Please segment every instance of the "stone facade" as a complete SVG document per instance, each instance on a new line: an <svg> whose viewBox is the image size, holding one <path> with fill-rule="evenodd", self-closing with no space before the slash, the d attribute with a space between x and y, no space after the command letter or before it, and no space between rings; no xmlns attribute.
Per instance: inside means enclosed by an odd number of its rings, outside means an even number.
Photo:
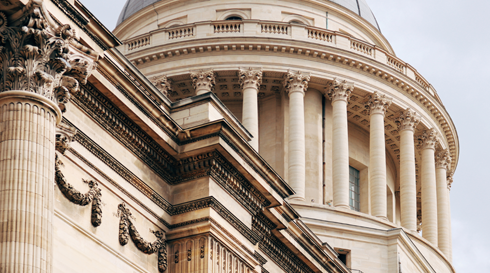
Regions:
<svg viewBox="0 0 490 273"><path fill-rule="evenodd" d="M329 1L304 0L280 4L274 0L248 1L189 1L183 5L163 0L142 8L120 23L112 35L78 0L16 0L0 6L1 63L0 122L0 272L213 272L217 273L398 272L452 272L449 191L459 154L457 132L436 91L415 69L398 58L375 25L345 7ZM352 168L359 172L353 185Z"/></svg>

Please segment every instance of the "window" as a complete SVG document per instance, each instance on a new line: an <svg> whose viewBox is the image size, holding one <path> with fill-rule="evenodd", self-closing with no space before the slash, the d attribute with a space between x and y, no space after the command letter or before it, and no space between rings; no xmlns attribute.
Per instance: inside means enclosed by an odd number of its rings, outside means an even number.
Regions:
<svg viewBox="0 0 490 273"><path fill-rule="evenodd" d="M359 191L360 193L359 186L359 172L358 170L354 168L349 166L349 197L350 207L351 209L356 211L360 211L360 202Z"/></svg>
<svg viewBox="0 0 490 273"><path fill-rule="evenodd" d="M242 18L237 16L231 16L225 19L226 20L242 20Z"/></svg>

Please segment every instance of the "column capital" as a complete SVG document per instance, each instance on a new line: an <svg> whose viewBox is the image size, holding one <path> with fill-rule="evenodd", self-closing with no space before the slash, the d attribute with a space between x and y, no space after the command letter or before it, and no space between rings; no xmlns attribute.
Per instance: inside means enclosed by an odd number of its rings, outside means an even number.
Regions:
<svg viewBox="0 0 490 273"><path fill-rule="evenodd" d="M348 82L345 80L337 78L334 78L332 82L329 84L328 91L326 94L332 101L333 102L337 100L342 100L347 102L354 88L354 83L352 82Z"/></svg>
<svg viewBox="0 0 490 273"><path fill-rule="evenodd" d="M436 152L435 157L436 168L442 168L448 170L450 166L451 162L451 157L450 153L448 149L444 149Z"/></svg>
<svg viewBox="0 0 490 273"><path fill-rule="evenodd" d="M418 136L417 137L417 138L419 142L418 147L422 150L427 149L431 149L435 150L435 148L438 138L438 134L436 130L432 128L428 130L424 130L422 134Z"/></svg>
<svg viewBox="0 0 490 273"><path fill-rule="evenodd" d="M254 69L251 67L244 69L240 68L238 72L239 82L241 86L242 89L247 87L251 87L256 89L258 93L261 84L262 82L262 78L263 74L262 69Z"/></svg>
<svg viewBox="0 0 490 273"><path fill-rule="evenodd" d="M420 122L420 116L413 110L409 108L406 108L408 109L402 111L399 115L399 116L395 121L398 127L398 131L400 131L409 130L414 131L417 126Z"/></svg>
<svg viewBox="0 0 490 273"><path fill-rule="evenodd" d="M198 90L205 90L208 92L212 92L216 83L215 80L215 75L214 70L210 69L212 70L203 70L191 72L190 76L192 80L194 89L195 89L197 93Z"/></svg>
<svg viewBox="0 0 490 273"><path fill-rule="evenodd" d="M447 186L448 190L450 190L452 186L453 180L453 178L454 172L449 172L447 175Z"/></svg>
<svg viewBox="0 0 490 273"><path fill-rule="evenodd" d="M171 86L172 82L172 80L167 78L167 76L165 75L161 75L159 76L155 76L150 79L150 81L162 94L166 96L173 91Z"/></svg>
<svg viewBox="0 0 490 273"><path fill-rule="evenodd" d="M369 99L368 100L365 104L366 109L369 109L371 115L378 114L380 114L384 116L388 108L391 104L392 102L392 98L380 93L376 91L373 94L369 95Z"/></svg>
<svg viewBox="0 0 490 273"><path fill-rule="evenodd" d="M6 70L1 74L0 87L1 92L10 91L25 91L43 96L57 104L62 112L66 112L66 105L69 101L72 93L79 91L79 84L85 84L92 71L96 66L99 55L81 44L76 36L75 32L69 24L61 25L54 21L46 10L42 1L32 1L20 12L14 13L7 18L6 14L0 12L0 46L2 50L2 56L0 64Z"/></svg>
<svg viewBox="0 0 490 273"><path fill-rule="evenodd" d="M287 93L290 94L294 92L300 92L305 93L308 87L308 83L310 80L310 74L308 73L303 73L300 71L293 71L289 70L284 76L283 85Z"/></svg>

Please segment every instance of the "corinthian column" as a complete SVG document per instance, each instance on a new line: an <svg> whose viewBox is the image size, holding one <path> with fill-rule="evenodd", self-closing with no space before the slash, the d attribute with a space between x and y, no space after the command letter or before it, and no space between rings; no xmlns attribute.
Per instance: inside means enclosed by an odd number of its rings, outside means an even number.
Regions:
<svg viewBox="0 0 490 273"><path fill-rule="evenodd" d="M196 92L196 95L199 95L214 91L215 81L215 74L213 70L209 70L205 71L201 70L200 71L192 72L190 75L191 78L193 83L193 86Z"/></svg>
<svg viewBox="0 0 490 273"><path fill-rule="evenodd" d="M421 152L422 156L421 194L422 202L422 236L425 238L436 246L438 245L437 200L435 164L435 147L437 140L437 133L435 129L431 129L423 132L423 133L419 138Z"/></svg>
<svg viewBox="0 0 490 273"><path fill-rule="evenodd" d="M251 133L253 137L250 143L253 148L258 152L259 146L259 141L258 106L258 100L257 96L262 80L262 69L254 70L251 68L244 70L240 69L238 73L239 75L239 81L243 91L242 123L247 130Z"/></svg>
<svg viewBox="0 0 490 273"><path fill-rule="evenodd" d="M414 131L420 121L420 118L415 111L408 108L402 112L396 121L400 137L400 195L401 217L401 225L406 228L414 232L417 232L417 200L416 177L415 158L414 135Z"/></svg>
<svg viewBox="0 0 490 273"><path fill-rule="evenodd" d="M447 189L448 203L447 212L448 210L449 228L449 259L452 263L452 226L451 219L450 192L451 186L453 182L453 177L454 173L452 172L450 172L447 177Z"/></svg>
<svg viewBox="0 0 490 273"><path fill-rule="evenodd" d="M436 169L437 191L438 234L438 245L440 250L449 258L450 256L450 229L449 206L448 186L447 179L447 171L450 166L451 162L451 157L449 152L446 148L446 150L438 151L436 154Z"/></svg>
<svg viewBox="0 0 490 273"><path fill-rule="evenodd" d="M369 175L371 199L371 211L372 215L385 219L387 219L387 213L386 166L385 136L384 129L384 119L386 111L391 104L392 99L375 91L370 97L365 107L370 110L370 158Z"/></svg>
<svg viewBox="0 0 490 273"><path fill-rule="evenodd" d="M284 86L285 90L289 95L289 132L288 155L288 159L289 163L288 167L289 177L289 183L296 193L296 194L290 198L305 200L305 132L304 109L304 96L307 89L310 78L309 74L304 74L298 71L297 72L289 71L284 78Z"/></svg>
<svg viewBox="0 0 490 273"><path fill-rule="evenodd" d="M338 79L334 79L330 85L330 87L328 95L332 102L333 114L333 120L332 125L333 129L332 140L332 156L333 190L333 205L336 207L350 208L349 203L349 160L348 137L347 102L354 87L354 83Z"/></svg>
<svg viewBox="0 0 490 273"><path fill-rule="evenodd" d="M61 120L71 93L78 91L78 83L86 81L95 58L82 53L71 47L84 48L76 41L69 25L58 25L50 18L41 1L32 1L21 12L14 14L7 21L4 14L0 12L0 45L2 49L0 63L2 70L0 84L0 260L0 272L52 272L52 224L54 212L54 198L55 138L56 126ZM71 52L78 52L74 56Z"/></svg>

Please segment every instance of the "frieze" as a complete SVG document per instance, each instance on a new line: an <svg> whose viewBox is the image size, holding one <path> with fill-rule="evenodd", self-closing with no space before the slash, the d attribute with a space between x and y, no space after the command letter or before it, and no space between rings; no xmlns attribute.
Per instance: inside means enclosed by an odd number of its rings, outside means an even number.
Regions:
<svg viewBox="0 0 490 273"><path fill-rule="evenodd" d="M139 250L146 254L158 253L158 270L162 273L166 271L167 267L167 247L164 232L160 230L156 231L151 231L157 238L155 241L151 243L143 239L137 230L131 219L133 218L132 214L128 208L125 203L121 203L118 207L118 217L120 217L119 232L119 241L122 246L125 246L128 242L130 237L133 242L137 248Z"/></svg>
<svg viewBox="0 0 490 273"><path fill-rule="evenodd" d="M55 180L58 187L64 196L71 202L77 205L82 206L86 206L92 203L91 222L94 227L97 227L101 225L102 216L101 199L101 190L98 186L98 183L92 180L89 181L85 180L82 181L89 185L90 190L85 194L80 193L78 190L74 189L72 185L67 182L66 179L60 169L60 165L63 165L57 154L55 160Z"/></svg>
<svg viewBox="0 0 490 273"><path fill-rule="evenodd" d="M291 250L283 243L272 234L269 235L264 237L264 238L259 244L259 249L263 251L267 256L286 272L291 273L313 273L314 271L309 268L304 262L297 257L295 253Z"/></svg>

